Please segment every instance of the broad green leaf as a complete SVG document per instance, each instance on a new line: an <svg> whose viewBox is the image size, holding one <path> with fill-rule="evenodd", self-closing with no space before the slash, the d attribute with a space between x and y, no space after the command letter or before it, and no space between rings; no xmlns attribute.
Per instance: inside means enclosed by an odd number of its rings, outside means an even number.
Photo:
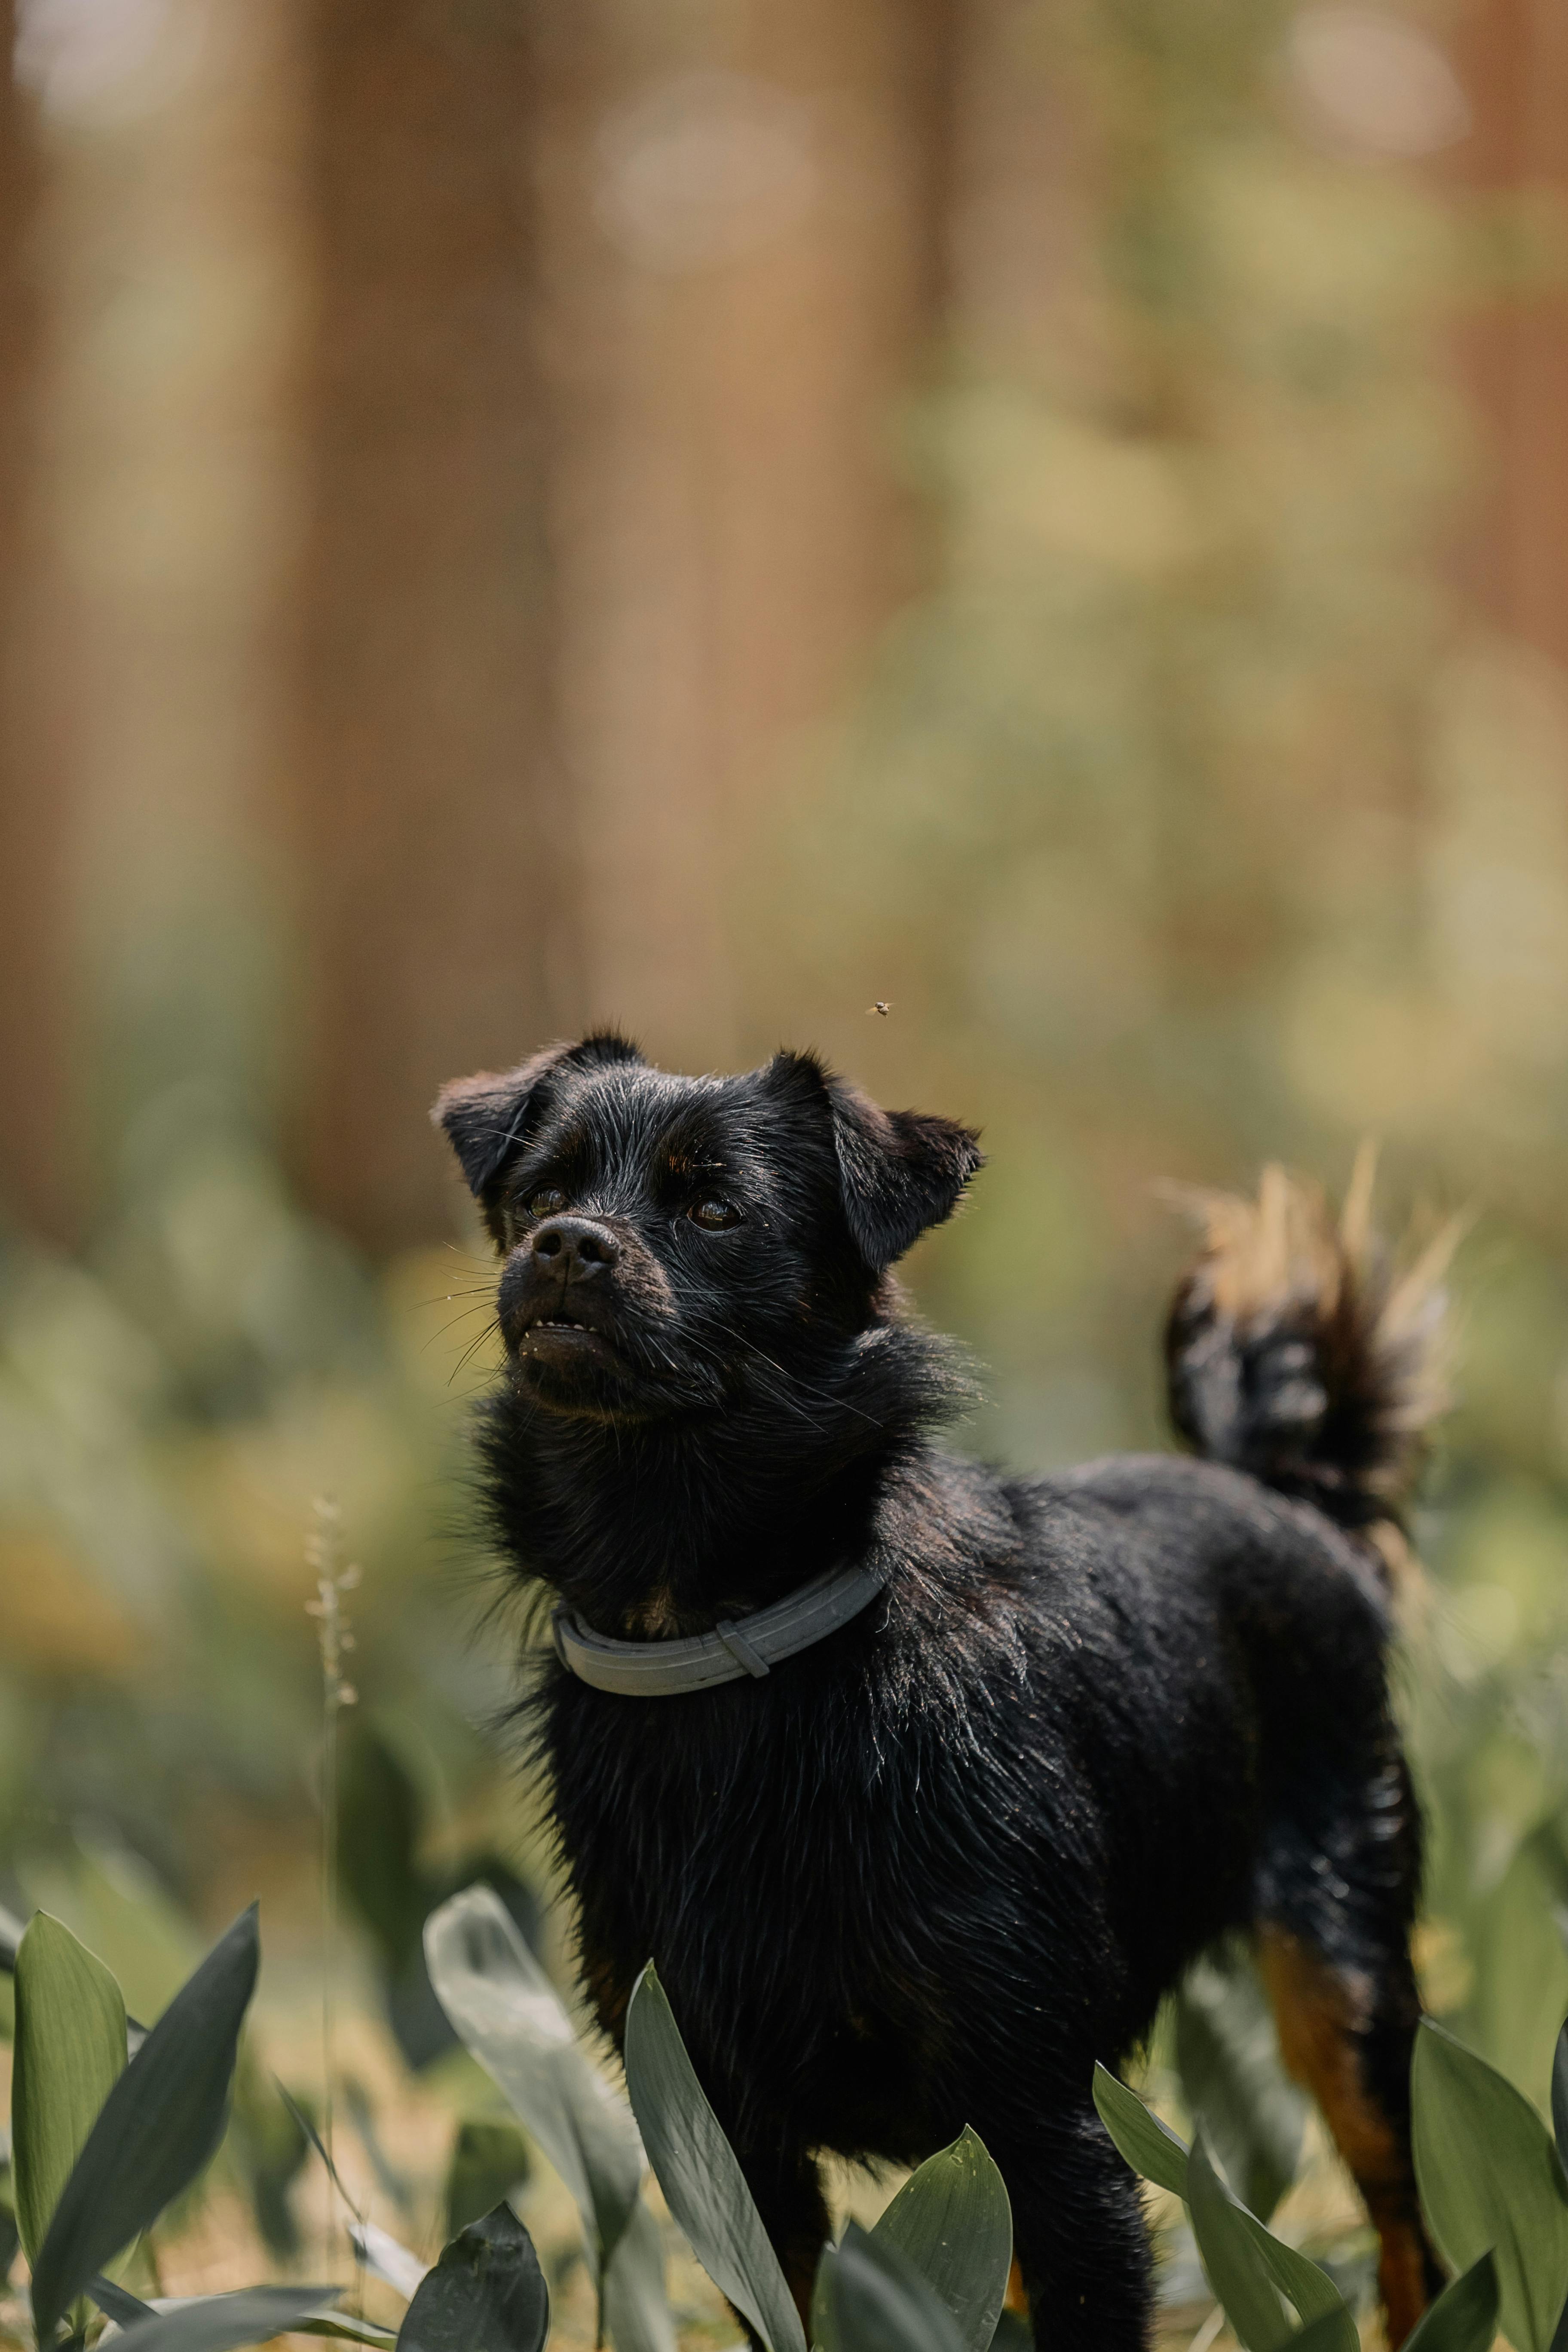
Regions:
<svg viewBox="0 0 1568 2352"><path fill-rule="evenodd" d="M1331 2279L1318 2263L1278 2239L1245 2208L1237 2206L1237 2214L1276 2286L1294 2306L1304 2325L1330 2322L1331 2336L1342 2352L1358 2352L1359 2336L1352 2315Z"/></svg>
<svg viewBox="0 0 1568 2352"><path fill-rule="evenodd" d="M205 2168L222 2137L240 2028L254 1988L260 1952L254 1905L230 1928L174 2000L112 2087L66 2185L34 2265L33 2303L38 2344L47 2346L67 2306L107 2261L153 2222Z"/></svg>
<svg viewBox="0 0 1568 2352"><path fill-rule="evenodd" d="M824 2352L959 2352L959 2329L946 2304L895 2240L869 2235L851 2221L837 2250L829 2250L823 2260L821 2305L826 2328Z"/></svg>
<svg viewBox="0 0 1568 2352"><path fill-rule="evenodd" d="M709 2275L756 2329L772 2352L806 2352L799 2316L742 2173L695 2073L652 1962L647 1963L634 1991L627 2014L625 2057L628 2090L645 2146L668 2204Z"/></svg>
<svg viewBox="0 0 1568 2352"><path fill-rule="evenodd" d="M454 1896L426 1922L425 1946L430 1978L444 2010L464 2044L498 2085L571 2192L582 2215L595 2274L600 2276L637 2205L644 2161L637 2127L624 2102L595 2071L581 2052L563 2004L500 1901L490 1888L477 1885Z"/></svg>
<svg viewBox="0 0 1568 2352"><path fill-rule="evenodd" d="M549 2324L549 2295L530 2233L504 2202L465 2230L444 2248L436 2266L426 2273L404 2319L397 2339L399 2352L542 2352Z"/></svg>
<svg viewBox="0 0 1568 2352"><path fill-rule="evenodd" d="M1553 2133L1560 2161L1568 2171L1568 2024L1564 2024L1559 2032L1554 2049L1551 2094Z"/></svg>
<svg viewBox="0 0 1568 2352"><path fill-rule="evenodd" d="M39 1912L20 1938L16 1967L16 2019L12 2098L13 2159L18 2230L30 2260L36 2261L65 2186L107 2099L126 2064L126 2019L119 1985L107 1969L57 1919Z"/></svg>
<svg viewBox="0 0 1568 2352"><path fill-rule="evenodd" d="M676 2333L666 2294L664 2245L658 2221L640 2196L606 2269L602 2285L605 2326L618 2352L676 2352Z"/></svg>
<svg viewBox="0 0 1568 2352"><path fill-rule="evenodd" d="M1343 2330L1337 2314L1331 2313L1311 2320L1297 2331L1289 2340L1289 2352L1338 2352L1343 2341Z"/></svg>
<svg viewBox="0 0 1568 2352"><path fill-rule="evenodd" d="M1111 2138L1131 2168L1184 2199L1189 2154L1184 2143L1155 2116L1142 2099L1106 2069L1097 2063L1093 2089L1096 2106ZM1303 2323L1331 2317L1346 2352L1355 2352L1353 2321L1332 2282L1318 2264L1274 2237L1251 2211L1237 2204L1237 2214L1273 2281L1294 2305Z"/></svg>
<svg viewBox="0 0 1568 2352"><path fill-rule="evenodd" d="M988 2352L1005 2298L1012 2257L1012 2211L1001 2174L977 2136L967 2126L960 2138L922 2163L899 2192L869 2234L898 2245L945 2303L956 2324L963 2352Z"/></svg>
<svg viewBox="0 0 1568 2352"><path fill-rule="evenodd" d="M1495 2259L1489 2251L1479 2256L1470 2268L1452 2282L1428 2308L1406 2341L1404 2352L1489 2352L1498 2330L1500 2297Z"/></svg>
<svg viewBox="0 0 1568 2352"><path fill-rule="evenodd" d="M9 2205L0 2203L0 2288L7 2280L20 2245L20 2236L14 2211Z"/></svg>
<svg viewBox="0 0 1568 2352"><path fill-rule="evenodd" d="M1035 2341L1033 2330L1028 2321L1019 2313L1005 2306L999 2316L991 2352L1034 2352Z"/></svg>
<svg viewBox="0 0 1568 2352"><path fill-rule="evenodd" d="M1188 1972L1173 2003L1176 2061L1186 2106L1203 2128L1207 2142L1242 2203L1265 2222L1295 2177L1300 2155L1308 2103L1282 2069L1273 2017L1256 1972L1244 1956L1231 1962L1200 1959Z"/></svg>
<svg viewBox="0 0 1568 2352"><path fill-rule="evenodd" d="M159 2305L144 2300L114 2281L98 2273L87 2283L87 2292L104 2312L121 2327L128 2327L156 2315Z"/></svg>
<svg viewBox="0 0 1568 2352"><path fill-rule="evenodd" d="M815 2274L808 2319L808 2335L811 2352L836 2352L831 2299L831 2268L837 2254L837 2246L830 2241L823 2246Z"/></svg>
<svg viewBox="0 0 1568 2352"><path fill-rule="evenodd" d="M1291 2325L1272 2278L1228 2191L1212 2167L1201 2130L1194 2135L1187 2163L1187 2204L1197 2245L1209 2282L1246 2352L1279 2352L1292 2334Z"/></svg>
<svg viewBox="0 0 1568 2352"><path fill-rule="evenodd" d="M1141 2097L1097 2061L1093 2082L1093 2101L1108 2133L1131 2168L1177 2196L1185 2198L1188 2153L1185 2144L1156 2116Z"/></svg>
<svg viewBox="0 0 1568 2352"><path fill-rule="evenodd" d="M220 2319L226 2327L233 2324L232 2298L221 2295L154 2298L147 2303L100 2274L89 2283L88 2292L101 2309L125 2331L161 2315L170 2315L200 2305L221 2305ZM392 2352L397 2332L376 2322L316 2307L289 2323L289 2332L334 2337L368 2346L375 2352ZM303 2288L296 2292L330 2304L341 2290Z"/></svg>
<svg viewBox="0 0 1568 2352"><path fill-rule="evenodd" d="M1518 2352L1549 2352L1568 2291L1568 2182L1550 2136L1533 2109L1505 2078L1427 2018L1418 2031L1412 2074L1414 2154L1422 2204L1437 2246L1453 2270L1468 2270L1489 2247L1495 2254L1502 2331Z"/></svg>
<svg viewBox="0 0 1568 2352"><path fill-rule="evenodd" d="M115 2352L236 2352L236 2347L264 2343L280 2334L300 2330L342 2291L334 2287L308 2286L258 2286L228 2294L177 2299L158 2309L149 2306L150 2315L125 2328Z"/></svg>

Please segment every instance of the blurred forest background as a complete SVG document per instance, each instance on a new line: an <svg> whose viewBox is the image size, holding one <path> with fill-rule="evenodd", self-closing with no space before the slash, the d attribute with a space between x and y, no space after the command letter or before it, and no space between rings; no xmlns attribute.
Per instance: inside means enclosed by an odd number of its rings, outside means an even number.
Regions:
<svg viewBox="0 0 1568 2352"><path fill-rule="evenodd" d="M1459 1402L1419 1530L1432 1586L1409 1645L1406 1700L1436 1840L1423 1956L1430 2000L1539 2097L1568 1979L1568 16L1553 0L1299 5L1252 0L8 0L0 243L0 1855L10 1902L103 1925L137 1888L207 1930L261 1892L273 1990L314 1969L320 1673L304 1548L314 1496L335 1496L361 1582L345 1796L380 1786L427 1881L489 1850L546 1896L549 1867L487 1722L506 1694L506 1645L463 1532L463 1410L486 1374L473 1228L425 1112L439 1081L609 1017L672 1065L731 1068L811 1042L880 1095L978 1120L993 1159L966 1216L911 1263L920 1304L974 1346L992 1400L963 1441L1040 1466L1161 1435L1155 1335L1185 1236L1160 1180L1245 1184L1276 1154L1342 1185L1359 1137L1382 1138L1387 1210L1475 1211L1458 1271ZM395 1957L407 1906L369 1921Z"/></svg>

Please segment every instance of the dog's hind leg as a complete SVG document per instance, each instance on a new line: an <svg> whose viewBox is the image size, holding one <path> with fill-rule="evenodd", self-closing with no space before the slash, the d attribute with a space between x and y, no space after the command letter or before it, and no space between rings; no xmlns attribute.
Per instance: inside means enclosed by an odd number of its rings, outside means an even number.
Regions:
<svg viewBox="0 0 1568 2352"><path fill-rule="evenodd" d="M1047 2352L1144 2352L1151 2336L1152 2295L1148 2236L1137 2179L1117 2154L1090 2106L1079 2116L1048 2122L1016 2150L978 2114L974 2125L1004 2173L1012 2205L1016 2263L1037 2345Z"/></svg>
<svg viewBox="0 0 1568 2352"><path fill-rule="evenodd" d="M1286 2069L1314 2096L1364 2200L1380 2241L1379 2280L1391 2347L1399 2347L1443 2282L1421 2220L1411 2154L1409 2072L1420 2006L1408 1946L1419 1876L1419 1826L1406 1769L1389 1735L1379 1761L1357 1787L1319 1783L1302 1818L1279 1825L1270 1844L1258 1922L1258 1962L1274 2010Z"/></svg>

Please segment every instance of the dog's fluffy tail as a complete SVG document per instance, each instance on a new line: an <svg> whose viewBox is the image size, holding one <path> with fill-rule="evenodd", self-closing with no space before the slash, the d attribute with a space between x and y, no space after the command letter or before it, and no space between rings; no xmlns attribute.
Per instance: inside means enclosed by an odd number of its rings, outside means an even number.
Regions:
<svg viewBox="0 0 1568 2352"><path fill-rule="evenodd" d="M1248 1471L1276 1488L1311 1499L1343 1526L1399 1525L1432 1423L1447 1403L1442 1279L1460 1229L1448 1226L1415 1259L1399 1265L1371 1228L1373 1154L1363 1149L1337 1222L1319 1192L1274 1165L1265 1171L1257 1200L1222 1194L1185 1194L1205 1229L1204 1249L1178 1289L1166 1333L1170 1408L1178 1432L1201 1455Z"/></svg>

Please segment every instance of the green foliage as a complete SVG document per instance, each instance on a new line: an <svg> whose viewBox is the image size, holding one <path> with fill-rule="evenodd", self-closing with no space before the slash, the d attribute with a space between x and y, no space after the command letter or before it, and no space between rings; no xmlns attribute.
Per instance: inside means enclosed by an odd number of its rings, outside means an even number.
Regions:
<svg viewBox="0 0 1568 2352"><path fill-rule="evenodd" d="M489 2211L503 2198L526 2181L531 2168L527 2144L520 2131L506 2120L468 2117L458 2124L445 2189L446 2233L448 2240Z"/></svg>
<svg viewBox="0 0 1568 2352"><path fill-rule="evenodd" d="M668 2207L709 2275L756 2330L769 2352L805 2352L803 2330L784 2277L736 2158L693 2070L651 1961L639 1978L627 2014L625 2056L628 2089L644 2146Z"/></svg>
<svg viewBox="0 0 1568 2352"><path fill-rule="evenodd" d="M1111 2139L1131 2168L1192 2203L1187 2181L1192 2151L1123 2083L1097 2063L1093 2081L1094 2103ZM1341 2314L1354 2330L1342 2296L1323 2269L1273 2235L1255 2215L1229 2196L1235 2217L1275 2287L1295 2308L1304 2326L1321 2322L1339 2324ZM1222 2247L1228 2247L1235 2233L1224 2221ZM1216 2179L1205 2159L1205 2194ZM1205 2198L1205 2213L1213 2213L1213 2198Z"/></svg>
<svg viewBox="0 0 1568 2352"><path fill-rule="evenodd" d="M240 2174L247 2189L259 2234L268 2252L279 2262L292 2261L300 2251L300 2237L289 2193L307 2160L310 2139L295 2109L261 2074L242 2045L236 2073L230 2140Z"/></svg>
<svg viewBox="0 0 1568 2352"><path fill-rule="evenodd" d="M1488 2352L1500 2326L1518 2352L1550 2352L1568 2325L1568 2181L1560 2153L1531 2105L1495 2070L1428 2018L1419 2029L1412 2072L1413 2137L1419 2191L1430 2231L1457 2276L1426 2313L1410 2340L1411 2352ZM1185 2198L1209 2282L1247 2352L1356 2352L1354 2322L1324 2273L1276 2238L1232 2195L1210 2162L1200 2134L1189 2152L1133 2093L1102 2067L1096 2067L1095 2101L1105 2127L1131 2168ZM1562 2029L1553 2069L1552 2103L1568 2126L1568 2027ZM1294 2329L1281 2298L1294 2305L1303 2326Z"/></svg>
<svg viewBox="0 0 1568 2352"><path fill-rule="evenodd" d="M813 2335L821 2352L958 2352L961 2337L947 2303L896 2239L867 2232L851 2221L839 2245L824 2250L813 2305Z"/></svg>
<svg viewBox="0 0 1568 2352"><path fill-rule="evenodd" d="M255 1986L260 1949L254 1906L229 1929L164 2012L108 2094L64 2188L33 2262L32 2300L38 2343L47 2347L64 2311L107 2261L149 2226L209 2162L223 2134L241 2025Z"/></svg>
<svg viewBox="0 0 1568 2352"><path fill-rule="evenodd" d="M425 1947L431 1981L451 2023L472 2056L484 2067L573 2195L582 2221L590 2268L598 2286L603 2321L620 2352L673 2352L673 2331L664 2294L663 2260L657 2226L640 2197L644 2154L631 2112L594 2071L580 2051L560 1999L493 1889L477 1885L451 1898L426 1923Z"/></svg>
<svg viewBox="0 0 1568 2352"><path fill-rule="evenodd" d="M284 2329L349 2340L378 2352L543 2352L549 2300L530 2235L504 2200L457 2228L433 2270L363 2221L353 2232L363 2258L409 2299L401 2330L331 2310L334 2287L267 2288L146 2303L102 2274L100 2265L181 2196L220 2137L259 1953L254 1908L206 1956L122 2068L123 2008L116 1980L57 1922L40 1914L19 1939L16 2143L26 2196L37 2198L74 2151L50 2210L27 2205L37 2343L48 2347L72 2302L89 2294L142 2352L226 2352ZM806 2352L806 2336L740 2167L702 2091L651 1963L627 2012L626 2074L637 2120L588 2065L560 2002L493 1890L475 1886L453 1897L427 1924L430 1974L464 2040L517 2105L576 2193L612 2337L623 2352L673 2352L657 2224L639 2195L643 2146L700 2260L773 2352ZM1415 2142L1422 2199L1439 2247L1461 2273L1420 2324L1415 2352L1488 2352L1500 2318L1519 2352L1550 2352L1563 2332L1568 2293L1568 2175L1538 2115L1497 2072L1428 2020L1419 2034L1413 2077ZM1006 2189L981 2141L969 2130L916 2170L868 2235L852 2225L817 2267L811 2336L819 2352L986 2352L1017 2336L1001 2313L1012 2248ZM1190 2149L1102 2067L1093 2087L1100 2117L1130 2164L1184 2198L1207 2276L1246 2352L1357 2352L1355 2323L1326 2272L1277 2237L1231 2190L1199 2131ZM452 2215L489 2179L514 2179L527 2150L513 2126L468 2127L449 2189ZM1552 2106L1568 2127L1568 2027L1553 2063ZM307 2118L279 2092L298 2133L320 2147Z"/></svg>
<svg viewBox="0 0 1568 2352"><path fill-rule="evenodd" d="M1408 2352L1489 2352L1498 2332L1500 2300L1496 2261L1489 2249L1436 2298L1407 2339Z"/></svg>
<svg viewBox="0 0 1568 2352"><path fill-rule="evenodd" d="M1245 2205L1265 2222L1296 2176L1309 2103L1282 2070L1272 2014L1256 1971L1243 1952L1202 1959L1189 1970L1173 2001L1175 2056L1184 2101Z"/></svg>
<svg viewBox="0 0 1568 2352"><path fill-rule="evenodd" d="M26 1893L35 1907L58 1916L114 1974L132 2016L142 2020L157 2016L188 1977L201 1957L205 1944L191 1919L140 1857L110 1835L79 1822L47 1857L35 1854L26 1871Z"/></svg>
<svg viewBox="0 0 1568 2352"><path fill-rule="evenodd" d="M504 2202L464 2230L445 2247L436 2266L426 2274L410 2304L397 2339L400 2352L542 2352L549 2323L549 2295L530 2234Z"/></svg>
<svg viewBox="0 0 1568 2352"><path fill-rule="evenodd" d="M342 1887L374 1936L380 1957L388 2016L400 2048L410 2067L423 2068L457 2039L429 1981L423 1945L424 1922L454 1894L481 1881L496 1892L527 1942L537 1943L540 1920L538 1900L497 1855L481 1852L442 1872L431 1872L419 1860L426 1811L417 1785L397 1748L370 1722L359 1722L345 1740L339 1805L339 1864Z"/></svg>
<svg viewBox="0 0 1568 2352"><path fill-rule="evenodd" d="M126 2015L120 1987L109 1971L58 1922L40 1912L20 1939L16 1966L16 2023L12 2088L12 2159L18 2233L31 2261L36 2263L61 2196L108 2096L126 2066Z"/></svg>
<svg viewBox="0 0 1568 2352"><path fill-rule="evenodd" d="M1488 2250L1495 2258L1502 2330L1518 2352L1550 2352L1568 2299L1568 2179L1552 2140L1531 2106L1503 2077L1429 2019L1418 2034L1413 2070L1414 2145L1421 2199L1438 2249L1455 2270L1468 2268Z"/></svg>
<svg viewBox="0 0 1568 2352"><path fill-rule="evenodd" d="M383 2141L381 2125L369 2095L358 2078L350 2074L341 2082L342 2102L369 2160L380 2192L406 2214L413 2209L414 2186L388 2154ZM491 2197L477 2210L486 2210L495 2200ZM471 2212L464 2220L476 2218Z"/></svg>
<svg viewBox="0 0 1568 2352"><path fill-rule="evenodd" d="M89 1816L197 1907L262 1813L290 1836L307 1867L315 1829L304 1772L320 1717L320 1664L300 1612L310 1590L302 1543L314 1494L335 1493L375 1570L356 1612L360 1670L390 1712L408 1721L460 1800L494 1769L476 1726L494 1703L492 1647L474 1642L433 1569L441 1486L463 1438L458 1404L473 1379L448 1385L472 1324L440 1336L457 1311L444 1295L478 1276L441 1247L373 1275L342 1243L297 1213L262 1142L226 1102L177 1087L174 1100L142 1105L146 1123L93 1235L90 1263L70 1264L0 1230L0 1587L8 1596L0 1650L0 1887L14 1868L31 1897L102 1949L82 1918L55 1900L55 1873L77 1870L72 1827ZM133 2011L144 2003L129 1966L122 1976Z"/></svg>
<svg viewBox="0 0 1568 2352"><path fill-rule="evenodd" d="M1282 2300L1228 2193L1210 2164L1200 2130L1191 2147L1186 2169L1186 2200L1194 2234L1209 2282L1247 2352L1279 2352L1293 2332Z"/></svg>
<svg viewBox="0 0 1568 2352"><path fill-rule="evenodd" d="M924 2162L903 2186L876 2224L872 2238L900 2249L942 2301L956 2326L958 2352L989 2352L1006 2289L1012 2253L1011 2210L1002 2176L976 2134L967 2126L959 2139Z"/></svg>
<svg viewBox="0 0 1568 2352"><path fill-rule="evenodd" d="M214 2153L224 2128L245 2015L254 1990L260 1949L254 1906L208 1953L126 2063L124 2009L117 1980L57 1922L39 1914L18 1940L18 2106L12 2109L25 2176L37 2345L50 2347L67 2310L85 2291L141 2352L226 2352L290 2331L351 2341L377 2352L541 2352L548 2327L549 2298L529 2232L504 2203L458 2231L429 2272L380 2233L361 2226L361 2241L378 2239L401 2261L377 2265L410 2299L402 2330L331 2310L342 2290L325 2286L256 2286L224 2294L143 2300L101 2273L100 2263L158 2221ZM301 2143L321 2145L294 2102L279 2095ZM79 2317L70 2341L84 2342L86 2321Z"/></svg>
<svg viewBox="0 0 1568 2352"><path fill-rule="evenodd" d="M868 2236L851 2222L839 2247L824 2249L812 2298L812 2336L823 2352L983 2352L994 2339L1012 2258L1011 2214L1002 2178L977 2136L969 2130L918 2168ZM784 2277L738 2162L701 2087L651 1961L639 1978L628 2011L625 2049L628 2087L650 2161L668 2205L706 2270L773 2352L805 2352L805 2336Z"/></svg>
<svg viewBox="0 0 1568 2352"><path fill-rule="evenodd" d="M334 2303L341 2290L317 2286L258 2286L226 2294L167 2301L159 2307L142 2305L124 2326L123 2341L141 2352L237 2352L237 2347L264 2342L279 2334L300 2329L320 2312L321 2305ZM121 2317L134 2298L120 2297L115 2317Z"/></svg>
<svg viewBox="0 0 1568 2352"><path fill-rule="evenodd" d="M1357 2352L1359 2335L1352 2316L1323 2274L1263 2230L1262 2224L1236 2200L1212 2168L1200 2133L1193 2144L1187 2168L1187 2202L1196 2240L1211 2284L1247 2352L1278 2352L1294 2332L1281 2296L1294 2302L1303 2322L1316 2329L1326 2352Z"/></svg>
<svg viewBox="0 0 1568 2352"><path fill-rule="evenodd" d="M1092 2089L1096 2108L1112 2141L1131 2168L1172 2193L1185 2199L1189 2149L1132 2090L1102 2064L1096 2063Z"/></svg>

